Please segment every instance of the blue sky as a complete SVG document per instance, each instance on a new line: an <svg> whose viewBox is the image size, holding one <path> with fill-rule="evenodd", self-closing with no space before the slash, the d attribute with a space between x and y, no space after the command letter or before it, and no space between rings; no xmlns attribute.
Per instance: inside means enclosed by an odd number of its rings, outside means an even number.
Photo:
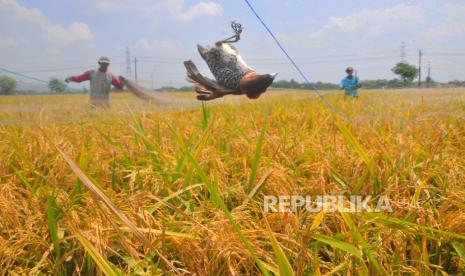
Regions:
<svg viewBox="0 0 465 276"><path fill-rule="evenodd" d="M138 57L138 75L143 84L148 87L154 86L171 85L178 86L186 84L182 60L193 59L203 72L209 72L196 51L196 44L210 44L231 34L229 22L237 19L245 28L242 39L236 46L246 61L257 71L265 73L278 72L278 79L300 78L243 1L141 0L81 0L69 1L47 0L40 1L24 0L0 0L0 66L43 79L54 77L64 78L68 75L80 73L86 69L94 67L99 55L108 55L113 62L110 68L117 75L126 75L125 50L129 46L131 58ZM465 1L364 1L250 0L290 53L302 67L308 78L313 81L338 82L346 66L355 66L361 79L393 78L390 68L400 59L400 44L405 40L407 61L418 64L418 49L423 49L423 72L427 72L427 64L431 63L432 77L440 82L465 78Z"/></svg>

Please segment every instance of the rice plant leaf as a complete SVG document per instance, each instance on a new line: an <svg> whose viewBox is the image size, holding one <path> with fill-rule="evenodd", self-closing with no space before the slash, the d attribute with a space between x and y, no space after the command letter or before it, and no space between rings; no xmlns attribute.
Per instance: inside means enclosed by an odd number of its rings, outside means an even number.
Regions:
<svg viewBox="0 0 465 276"><path fill-rule="evenodd" d="M456 241L457 242L453 242L452 245L455 250L460 258L461 258L463 264L465 264L465 250L462 244L461 243Z"/></svg>
<svg viewBox="0 0 465 276"><path fill-rule="evenodd" d="M354 148L354 149L360 157L368 167L373 174L374 171L373 164L368 154L363 148L359 142L346 125L342 122L339 122L335 124L343 136L345 141Z"/></svg>
<svg viewBox="0 0 465 276"><path fill-rule="evenodd" d="M265 136L268 124L268 121L262 129L259 137L257 142L254 154L252 161L252 163L250 175L248 183L247 192L250 193L254 184L257 173L259 166L260 159Z"/></svg>
<svg viewBox="0 0 465 276"><path fill-rule="evenodd" d="M202 129L204 130L206 129L208 125L209 111L207 104L203 101L202 102L201 108L202 110Z"/></svg>
<svg viewBox="0 0 465 276"><path fill-rule="evenodd" d="M231 123L234 128L235 129L239 131L239 132L246 141L250 144L252 143L251 139L248 136L242 127L241 128L227 111L224 111L223 115L224 114L226 118L228 123Z"/></svg>
<svg viewBox="0 0 465 276"><path fill-rule="evenodd" d="M377 213L363 213L364 217L369 218L372 222L379 223L388 227L393 228L409 233L417 235L425 236L431 239L439 239L439 236L444 237L453 238L465 241L465 236L463 235L451 232L440 230L432 227L420 225L409 221L396 218ZM425 230L433 233L434 235L429 234L424 232Z"/></svg>
<svg viewBox="0 0 465 276"><path fill-rule="evenodd" d="M151 249L154 249L157 254L164 262L168 266L172 269L175 274L180 275L180 273L176 267L154 247L145 235L121 212L102 191L99 190L97 186L93 184L90 180L80 169L69 156L68 156L55 145L57 149L70 166L75 173L84 184L91 192L94 196L106 205L130 230L144 245Z"/></svg>
<svg viewBox="0 0 465 276"><path fill-rule="evenodd" d="M46 210L47 215L48 227L51 239L53 243L54 251L54 255L55 259L59 257L61 252L60 247L60 243L58 235L58 223L57 223L60 210L56 203L55 198L56 197L51 196L47 196L47 212Z"/></svg>
<svg viewBox="0 0 465 276"><path fill-rule="evenodd" d="M347 189L347 184L345 182L338 173L331 169L330 175L335 182L343 189Z"/></svg>
<svg viewBox="0 0 465 276"><path fill-rule="evenodd" d="M309 230L312 231L316 229L320 226L321 222L325 216L325 211L323 210L321 210L315 217L311 225Z"/></svg>
<svg viewBox="0 0 465 276"><path fill-rule="evenodd" d="M116 146L116 144L109 136L104 133L99 128L95 127L95 129L109 145L114 146Z"/></svg>
<svg viewBox="0 0 465 276"><path fill-rule="evenodd" d="M212 197L215 202L221 209L225 214L231 223L234 230L238 235L254 258L257 265L260 269L264 275L268 275L268 273L265 269L263 265L256 255L254 250L250 243L240 229L239 225L237 224L229 210L226 205L221 198L217 189L207 178L199 164L191 157L193 156L188 155L189 159L194 165L200 174L202 179L211 193Z"/></svg>
<svg viewBox="0 0 465 276"><path fill-rule="evenodd" d="M123 275L120 271L101 255L91 243L81 234L79 230L75 229L72 228L73 233L74 235L78 240L97 265L102 272L103 273L108 276L114 276Z"/></svg>
<svg viewBox="0 0 465 276"><path fill-rule="evenodd" d="M363 238L351 218L349 214L344 212L340 213L343 218L343 219L354 234L355 238L360 244L362 246L362 250L363 252L367 257L370 263L375 269L378 273L381 273L381 267L370 248L370 246Z"/></svg>
<svg viewBox="0 0 465 276"><path fill-rule="evenodd" d="M244 203L246 203L251 199L252 199L259 193L266 181L268 179L272 172L272 170L268 170L261 178L252 190L248 195L248 196L244 201Z"/></svg>
<svg viewBox="0 0 465 276"><path fill-rule="evenodd" d="M137 228L126 216L125 214L121 212L105 194L91 181L70 157L59 148L55 145L58 151L81 181L92 194L96 198L102 202L131 230L132 233L149 248L152 247L151 243Z"/></svg>
<svg viewBox="0 0 465 276"><path fill-rule="evenodd" d="M348 243L325 235L317 234L313 234L312 237L316 240L329 245L335 248L337 248L353 255L363 262L363 259L361 251L356 247L353 245Z"/></svg>
<svg viewBox="0 0 465 276"><path fill-rule="evenodd" d="M31 184L30 183L20 170L16 169L16 167L11 164L10 163L10 167L18 177L21 183L28 188L28 189L32 191L34 190Z"/></svg>
<svg viewBox="0 0 465 276"><path fill-rule="evenodd" d="M261 271L265 275L269 275L263 264L257 256L252 246L248 240L242 232L239 226L224 202L221 198L220 194L217 188L207 177L201 166L199 164L192 156L186 148L182 143L178 133L172 128L171 129L174 135L179 144L181 145L185 155L190 163L193 165L197 172L209 191L211 196L213 200L220 208L224 213L230 222L234 231L239 237L253 257L257 265Z"/></svg>
<svg viewBox="0 0 465 276"><path fill-rule="evenodd" d="M154 229L148 228L138 228L138 230L144 233L154 234L159 235L164 235L173 237L190 239L195 240L200 240L200 237L185 233L173 231L165 230ZM122 231L126 232L130 232L131 230L127 227L120 227L119 229Z"/></svg>
<svg viewBox="0 0 465 276"><path fill-rule="evenodd" d="M163 197L163 201L167 201L171 199L175 198L187 191L203 186L205 185L201 183L199 184L197 184L189 186L174 193L164 198ZM151 213L154 213L157 209L161 207L163 204L159 202L158 202L155 204L147 210Z"/></svg>
<svg viewBox="0 0 465 276"><path fill-rule="evenodd" d="M351 191L351 195L355 195L358 194L363 185L370 173L370 170L366 168L362 175L357 181L356 185L354 187Z"/></svg>
<svg viewBox="0 0 465 276"><path fill-rule="evenodd" d="M279 267L280 275L287 276L291 276L295 275L292 267L288 259L278 242L274 236L268 223L265 217L265 221L267 229L268 234L270 238L273 249L276 256L278 265Z"/></svg>

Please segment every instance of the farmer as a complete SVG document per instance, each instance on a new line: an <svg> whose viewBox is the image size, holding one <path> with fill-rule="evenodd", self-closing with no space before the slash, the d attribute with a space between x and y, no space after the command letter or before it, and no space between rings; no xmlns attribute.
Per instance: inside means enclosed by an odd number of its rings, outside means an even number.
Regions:
<svg viewBox="0 0 465 276"><path fill-rule="evenodd" d="M109 108L109 93L112 85L119 89L123 89L123 85L120 80L111 73L108 69L110 62L109 57L101 57L98 61L99 67L98 69L92 69L85 72L80 75L67 77L65 80L68 83L72 81L78 83L83 81L90 80L90 99L92 107L100 107Z"/></svg>
<svg viewBox="0 0 465 276"><path fill-rule="evenodd" d="M347 67L346 69L347 77L343 78L340 83L340 87L345 90L344 98L351 97L358 99L358 93L357 89L361 87L361 85L357 76L353 76L353 71L354 71L352 67Z"/></svg>

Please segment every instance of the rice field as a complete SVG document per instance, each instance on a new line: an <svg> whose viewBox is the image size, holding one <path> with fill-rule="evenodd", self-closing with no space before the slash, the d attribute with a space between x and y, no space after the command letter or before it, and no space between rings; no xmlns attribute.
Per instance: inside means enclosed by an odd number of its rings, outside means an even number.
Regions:
<svg viewBox="0 0 465 276"><path fill-rule="evenodd" d="M221 103L190 106L157 106L141 101L126 93L112 95L112 108L108 110L90 110L87 95L0 96L0 274L19 275L301 275L465 275L465 89L408 90L362 91L359 101L342 99L341 92L325 92L326 97L337 112L349 118L344 121L311 92L287 91L272 91L255 101L230 97ZM294 212L264 212L264 195L274 196L285 195L371 195L370 206L381 196L389 197L393 212L310 212L302 208ZM169 93L176 97L193 97L193 93Z"/></svg>

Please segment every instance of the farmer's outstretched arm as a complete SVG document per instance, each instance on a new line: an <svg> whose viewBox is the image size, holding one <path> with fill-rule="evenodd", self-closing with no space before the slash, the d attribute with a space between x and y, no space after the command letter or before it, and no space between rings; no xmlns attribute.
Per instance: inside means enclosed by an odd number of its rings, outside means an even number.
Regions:
<svg viewBox="0 0 465 276"><path fill-rule="evenodd" d="M89 71L85 71L85 72L79 75L67 77L65 80L67 82L73 81L74 82L80 82L85 81L90 79L90 73Z"/></svg>
<svg viewBox="0 0 465 276"><path fill-rule="evenodd" d="M344 85L344 80L343 78L340 82L340 89L344 89L345 88Z"/></svg>
<svg viewBox="0 0 465 276"><path fill-rule="evenodd" d="M119 89L122 89L124 85L123 84L117 76L116 78L113 74L112 77L112 85Z"/></svg>

